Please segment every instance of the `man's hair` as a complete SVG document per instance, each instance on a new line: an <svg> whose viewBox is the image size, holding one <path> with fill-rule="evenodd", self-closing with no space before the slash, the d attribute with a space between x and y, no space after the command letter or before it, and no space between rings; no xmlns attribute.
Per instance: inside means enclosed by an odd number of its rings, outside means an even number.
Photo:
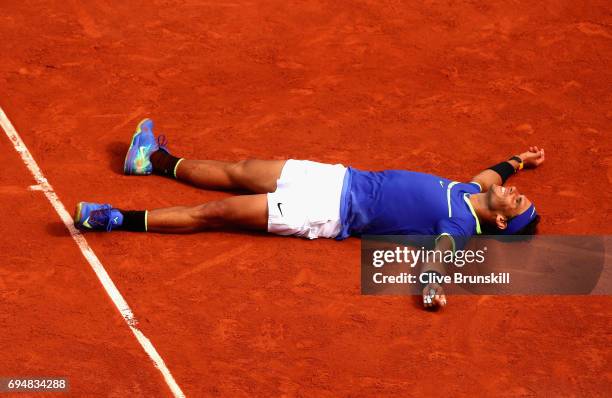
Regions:
<svg viewBox="0 0 612 398"><path fill-rule="evenodd" d="M535 215L537 216L532 220L523 228L514 234L517 235L533 235L537 234L538 226L541 217L539 215Z"/></svg>
<svg viewBox="0 0 612 398"><path fill-rule="evenodd" d="M513 234L514 236L519 235L524 236L537 235L537 228L541 218L540 215L536 215L536 217L532 220L524 227L520 230ZM502 235L502 231L498 229L495 225L489 224L484 224L482 229L483 235Z"/></svg>

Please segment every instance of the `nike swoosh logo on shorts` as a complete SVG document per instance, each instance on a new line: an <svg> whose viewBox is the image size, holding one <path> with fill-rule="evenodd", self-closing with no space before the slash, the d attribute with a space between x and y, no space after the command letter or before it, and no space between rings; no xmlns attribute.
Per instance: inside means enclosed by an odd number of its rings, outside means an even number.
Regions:
<svg viewBox="0 0 612 398"><path fill-rule="evenodd" d="M284 216L281 208L282 203L278 202L280 203L277 203L278 208L281 214L281 216Z"/></svg>

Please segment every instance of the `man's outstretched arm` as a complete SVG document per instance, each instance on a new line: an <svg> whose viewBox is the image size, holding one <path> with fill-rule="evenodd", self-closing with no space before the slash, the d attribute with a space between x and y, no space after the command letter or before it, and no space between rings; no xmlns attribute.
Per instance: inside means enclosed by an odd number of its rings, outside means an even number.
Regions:
<svg viewBox="0 0 612 398"><path fill-rule="evenodd" d="M513 157L490 168L482 171L480 173L473 177L471 181L479 184L482 192L486 192L493 184L502 185L506 181L502 177L503 174L507 177L512 174L521 167L521 162L514 158L517 157L522 161L523 167L528 168L535 168L545 161L545 153L543 148L539 148L536 146L531 146L529 150Z"/></svg>
<svg viewBox="0 0 612 398"><path fill-rule="evenodd" d="M442 286L438 283L427 283L422 290L423 304L426 308L439 306L442 307L446 305L447 301ZM438 276L442 276L446 275L446 268L443 262L430 262L421 264L421 274L433 274ZM453 239L450 235L442 234L437 240L435 250L444 252L448 250L454 250L454 244Z"/></svg>

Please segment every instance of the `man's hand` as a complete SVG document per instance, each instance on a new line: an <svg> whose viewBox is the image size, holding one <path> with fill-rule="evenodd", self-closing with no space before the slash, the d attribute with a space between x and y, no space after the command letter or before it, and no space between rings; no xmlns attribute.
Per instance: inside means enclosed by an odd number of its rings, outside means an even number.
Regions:
<svg viewBox="0 0 612 398"><path fill-rule="evenodd" d="M536 168L544 162L545 158L545 153L543 148L539 148L536 146L531 146L528 151L520 154L519 157L523 160L524 168Z"/></svg>
<svg viewBox="0 0 612 398"><path fill-rule="evenodd" d="M502 185L505 181L499 172L496 172L491 168L482 171L473 177L471 181L478 183L481 188L481 192L487 192L493 184ZM536 146L531 146L528 151L524 152L519 155L514 155L521 158L524 168L536 168L544 162L545 158L545 154L544 149ZM513 158L506 161L514 167L515 171L519 166L519 162Z"/></svg>
<svg viewBox="0 0 612 398"><path fill-rule="evenodd" d="M437 283L430 283L425 286L422 293L423 299L423 303L424 307L429 308L440 306L440 307L444 307L447 303L443 288Z"/></svg>

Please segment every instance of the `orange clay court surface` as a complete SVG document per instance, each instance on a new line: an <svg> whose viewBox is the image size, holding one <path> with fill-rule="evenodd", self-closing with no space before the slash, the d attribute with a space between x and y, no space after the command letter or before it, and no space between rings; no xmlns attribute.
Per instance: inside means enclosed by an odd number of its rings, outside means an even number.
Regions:
<svg viewBox="0 0 612 398"><path fill-rule="evenodd" d="M156 120L156 133L167 134L172 152L186 157L231 160L246 158L301 158L371 169L404 168L462 179L532 144L546 148L546 164L512 179L538 206L543 234L609 234L611 230L612 18L609 2L371 1L4 1L0 3L0 104L69 212L79 200L105 202L124 208L152 208L225 198L229 193L203 191L159 177L129 177L121 174L123 158L136 124L146 116ZM416 298L360 296L360 241L304 240L256 234L214 232L180 236L117 232L86 234L86 239L138 319L138 327L151 341L187 397L546 396L611 396L611 300L609 296L535 297L453 296L444 311L425 312ZM36 183L8 137L0 136L0 236L0 376L67 376L73 396L164 397L174 394L128 327L45 195L28 187Z"/></svg>

